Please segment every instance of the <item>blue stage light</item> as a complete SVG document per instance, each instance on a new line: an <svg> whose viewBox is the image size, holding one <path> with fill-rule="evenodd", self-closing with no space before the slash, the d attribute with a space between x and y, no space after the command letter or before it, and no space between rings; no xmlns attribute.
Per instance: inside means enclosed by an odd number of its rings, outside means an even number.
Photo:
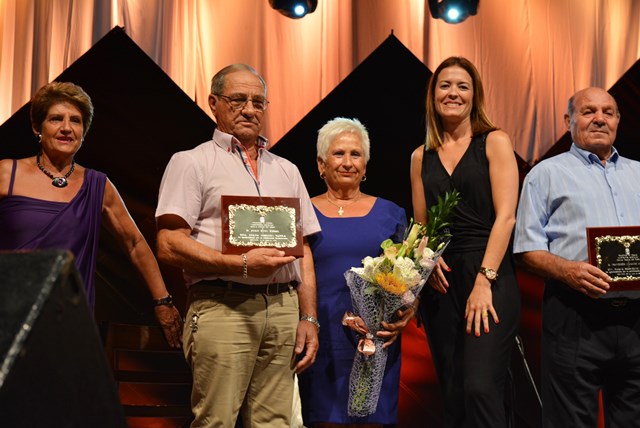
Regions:
<svg viewBox="0 0 640 428"><path fill-rule="evenodd" d="M429 0L429 7L431 14L434 19L443 19L445 22L455 24L463 21L469 17L477 14L477 11L479 0Z"/></svg>
<svg viewBox="0 0 640 428"><path fill-rule="evenodd" d="M303 17L305 14L306 16L306 8L305 6L301 4L298 4L294 6L294 13L296 16Z"/></svg>
<svg viewBox="0 0 640 428"><path fill-rule="evenodd" d="M269 0L269 3L273 9L286 16L293 19L298 19L303 17L310 13L314 12L317 7L318 0Z"/></svg>
<svg viewBox="0 0 640 428"><path fill-rule="evenodd" d="M454 7L451 7L445 12L448 19L453 22L457 22L461 16L461 12L460 11L457 7L453 6Z"/></svg>

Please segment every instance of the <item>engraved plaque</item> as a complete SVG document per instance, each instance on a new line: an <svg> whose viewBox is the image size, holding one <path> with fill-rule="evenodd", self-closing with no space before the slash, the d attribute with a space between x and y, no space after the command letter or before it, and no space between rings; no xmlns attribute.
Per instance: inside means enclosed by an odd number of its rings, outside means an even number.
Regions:
<svg viewBox="0 0 640 428"><path fill-rule="evenodd" d="M300 218L300 198L265 197L235 196L224 195L221 199L222 207L222 252L228 254L242 254L254 248L272 247L284 251L286 255L301 257L303 253L302 225Z"/></svg>
<svg viewBox="0 0 640 428"><path fill-rule="evenodd" d="M602 270L612 278L611 289L616 291L625 290L640 290L640 226L623 226L621 227L599 227L587 228L587 236L589 247L589 262Z"/></svg>

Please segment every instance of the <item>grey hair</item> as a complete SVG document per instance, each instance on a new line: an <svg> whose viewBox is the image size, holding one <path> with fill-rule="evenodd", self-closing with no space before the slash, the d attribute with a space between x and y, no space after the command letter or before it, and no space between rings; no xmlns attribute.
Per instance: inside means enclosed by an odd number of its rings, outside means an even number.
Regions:
<svg viewBox="0 0 640 428"><path fill-rule="evenodd" d="M357 118L351 119L341 117L337 117L327 122L318 132L317 147L317 157L326 162L327 152L331 143L343 133L353 133L360 137L363 146L365 163L368 163L370 156L370 141L367 129Z"/></svg>
<svg viewBox="0 0 640 428"><path fill-rule="evenodd" d="M265 97L267 90L267 86L265 81L261 75L252 67L246 64L236 63L237 64L232 64L225 67L216 73L213 77L211 83L211 94L222 94L225 84L225 79L227 75L235 72L242 71L248 71L257 76L261 83L264 89Z"/></svg>

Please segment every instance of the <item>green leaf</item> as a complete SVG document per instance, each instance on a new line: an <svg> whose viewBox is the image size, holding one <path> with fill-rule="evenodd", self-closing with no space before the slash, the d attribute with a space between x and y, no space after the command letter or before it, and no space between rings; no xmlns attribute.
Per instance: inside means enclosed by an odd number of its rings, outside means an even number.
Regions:
<svg viewBox="0 0 640 428"><path fill-rule="evenodd" d="M444 231L450 224L450 218L456 205L460 202L460 193L455 189L454 191L446 193L444 199L440 196L438 198L438 203L435 205L430 207L428 211L428 217L426 226L429 239L428 247L435 251L441 243L445 241L451 237L451 234Z"/></svg>

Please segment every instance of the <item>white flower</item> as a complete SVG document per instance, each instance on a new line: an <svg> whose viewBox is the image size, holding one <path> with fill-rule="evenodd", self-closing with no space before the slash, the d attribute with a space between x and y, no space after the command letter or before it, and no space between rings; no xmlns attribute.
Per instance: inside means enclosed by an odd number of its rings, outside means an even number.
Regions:
<svg viewBox="0 0 640 428"><path fill-rule="evenodd" d="M431 249L425 246L424 247L421 252L418 256L418 264L422 267L426 269L431 270L435 267L435 263L434 259L436 258L436 253Z"/></svg>
<svg viewBox="0 0 640 428"><path fill-rule="evenodd" d="M414 261L407 257L398 257L395 261L393 272L406 283L408 287L412 287L419 283L420 278L420 274L416 268Z"/></svg>
<svg viewBox="0 0 640 428"><path fill-rule="evenodd" d="M433 260L428 258L422 258L419 263L421 267L430 272L433 270L436 264L437 263Z"/></svg>
<svg viewBox="0 0 640 428"><path fill-rule="evenodd" d="M375 276L378 270L378 266L384 259L383 257L379 257L373 258L367 255L362 261L363 265L362 272L353 270L367 281L375 283Z"/></svg>

